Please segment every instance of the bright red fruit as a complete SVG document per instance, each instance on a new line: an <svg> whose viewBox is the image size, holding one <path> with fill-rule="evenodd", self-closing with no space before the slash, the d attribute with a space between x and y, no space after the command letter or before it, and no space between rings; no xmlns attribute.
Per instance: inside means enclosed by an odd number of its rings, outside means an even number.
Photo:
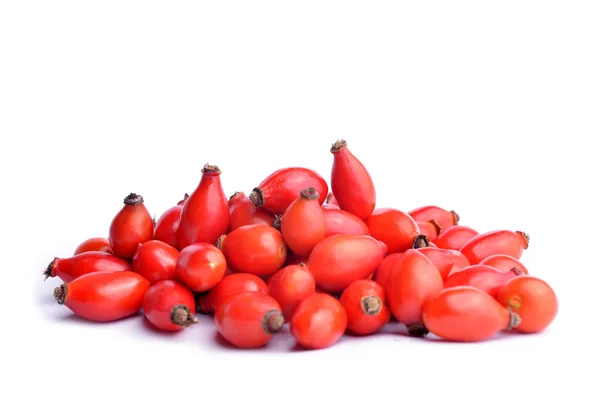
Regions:
<svg viewBox="0 0 600 398"><path fill-rule="evenodd" d="M426 236L422 234L416 221L408 214L399 210L388 208L380 208L375 210L366 220L366 224L374 238L383 242L387 245L389 254L394 253L401 253L412 248L424 247L428 245L428 240Z"/></svg>
<svg viewBox="0 0 600 398"><path fill-rule="evenodd" d="M306 263L306 267L313 275L318 286L329 293L340 293L355 280L364 279L374 272L380 264L387 249L383 243L369 236L359 235L341 235L337 234L326 238L317 244L311 253Z"/></svg>
<svg viewBox="0 0 600 398"><path fill-rule="evenodd" d="M315 293L302 301L297 307L292 317L290 324L290 331L297 343L306 348L311 349L321 349L329 347L334 344L343 336L348 324L348 318L345 309L338 300L326 293Z"/></svg>
<svg viewBox="0 0 600 398"><path fill-rule="evenodd" d="M244 225L272 225L274 220L274 215L262 207L257 208L243 192L236 192L229 200L230 221L229 222L229 231L232 231Z"/></svg>
<svg viewBox="0 0 600 398"><path fill-rule="evenodd" d="M432 219L435 220L440 227L442 231L444 231L454 225L457 225L460 219L457 213L453 210L449 211L437 206L430 205L424 206L411 210L408 214L416 221L427 221Z"/></svg>
<svg viewBox="0 0 600 398"><path fill-rule="evenodd" d="M107 238L99 237L93 237L95 238L90 238L79 244L75 250L74 255L80 254L85 252L94 251L100 251L109 253L113 254L112 247L111 249L110 243Z"/></svg>
<svg viewBox="0 0 600 398"><path fill-rule="evenodd" d="M189 194L185 194L184 199L180 201L177 205L172 207L164 212L158 220L155 227L154 239L164 242L177 249L179 248L177 240L177 232L180 222L180 217L185 201L189 198Z"/></svg>
<svg viewBox="0 0 600 398"><path fill-rule="evenodd" d="M245 292L227 298L220 307L215 310L215 322L220 334L229 342L239 348L257 348L266 345L275 333L279 332L284 324L284 319L279 305L273 297L256 292Z"/></svg>
<svg viewBox="0 0 600 398"><path fill-rule="evenodd" d="M520 323L520 317L501 305L490 295L476 288L469 286L459 286L444 290L424 307L423 320L425 326L429 331L445 340L463 342L474 342L486 340L505 329L512 329Z"/></svg>
<svg viewBox="0 0 600 398"><path fill-rule="evenodd" d="M432 247L417 248L417 250L429 258L439 271L443 279L449 276L453 269L458 270L466 267L470 265L468 259L460 252L456 250L451 250Z"/></svg>
<svg viewBox="0 0 600 398"><path fill-rule="evenodd" d="M260 276L264 276L269 275L281 268L285 261L287 253L287 248L285 244L281 233L273 227L266 225L247 225L237 228L230 233L221 241L221 246L226 259L228 266L239 272L250 273Z"/></svg>
<svg viewBox="0 0 600 398"><path fill-rule="evenodd" d="M454 273L444 281L444 288L459 286L471 286L479 289L485 292L495 298L499 289L509 281L509 280L521 274L515 269L512 271L502 271L486 265L473 265L462 269Z"/></svg>
<svg viewBox="0 0 600 398"><path fill-rule="evenodd" d="M477 231L470 227L466 226L459 225L455 225L448 228L448 229L441 231L435 242L438 247L451 250L458 250L469 240L479 234Z"/></svg>
<svg viewBox="0 0 600 398"><path fill-rule="evenodd" d="M528 248L530 239L528 234L520 231L515 232L507 230L497 230L477 235L469 240L462 246L460 250L468 259L472 265L478 264L487 257L497 254L505 254L520 260L523 250Z"/></svg>
<svg viewBox="0 0 600 398"><path fill-rule="evenodd" d="M124 205L120 211L116 214L111 223L108 238L114 254L126 260L130 261L135 253L139 245L154 238L154 225L152 217L145 206L143 197L134 193L130 193L124 200Z"/></svg>
<svg viewBox="0 0 600 398"><path fill-rule="evenodd" d="M368 280L358 280L349 285L344 291L340 297L340 301L346 312L348 319L348 324L347 328L356 335L367 335L372 334L380 330L383 326L389 322L391 315L386 303L386 298L384 288L374 281Z"/></svg>
<svg viewBox="0 0 600 398"><path fill-rule="evenodd" d="M417 223L419 227L420 232L427 237L430 243L435 242L440 233L441 229L435 220L432 219L428 221L418 221Z"/></svg>
<svg viewBox="0 0 600 398"><path fill-rule="evenodd" d="M325 218L326 232L326 236L330 236L336 234L365 235L370 235L370 231L364 221L351 213L347 212L336 207L323 207Z"/></svg>
<svg viewBox="0 0 600 398"><path fill-rule="evenodd" d="M149 281L133 271L121 271L119 272L96 272L83 275L69 283L63 284L54 290L54 297L59 304L64 305L79 317L98 322L106 322L118 320L134 314L141 308L144 295L150 285Z"/></svg>
<svg viewBox="0 0 600 398"><path fill-rule="evenodd" d="M134 256L132 262L133 270L146 278L152 284L164 280L174 280L176 276L176 263L180 252L175 248L164 242L157 240L151 240L144 243L139 247Z"/></svg>
<svg viewBox="0 0 600 398"><path fill-rule="evenodd" d="M188 246L181 251L177 259L176 266L176 278L194 292L205 292L216 286L223 279L227 266L226 259L222 252L214 245L207 243L197 243Z"/></svg>
<svg viewBox="0 0 600 398"><path fill-rule="evenodd" d="M320 174L313 170L301 167L290 167L280 169L267 176L249 195L250 201L257 207L262 207L273 214L278 215L283 214L290 204L297 199L303 189L313 186L319 195L319 204L324 204L328 190L328 186L325 180Z"/></svg>
<svg viewBox="0 0 600 398"><path fill-rule="evenodd" d="M279 270L270 277L268 283L269 294L278 301L282 309L286 322L289 321L295 309L300 302L307 297L315 293L315 280L312 274L308 271L304 265L291 265Z"/></svg>
<svg viewBox="0 0 600 398"><path fill-rule="evenodd" d="M103 271L130 271L132 268L130 263L109 253L101 251L87 251L71 257L63 258L55 257L43 273L46 279L50 277L59 277L63 282L68 283L82 275L94 272Z"/></svg>
<svg viewBox="0 0 600 398"><path fill-rule="evenodd" d="M285 244L295 253L302 256L308 256L318 242L322 241L326 236L326 224L324 211L319 202L319 193L312 187L303 189L297 199L292 202L282 215L281 222L281 231Z"/></svg>
<svg viewBox="0 0 600 398"><path fill-rule="evenodd" d="M164 280L154 284L148 288L144 296L142 307L145 315L149 322L157 328L161 330L172 332L181 330L197 322L195 315L195 301L192 292L180 283L172 280Z"/></svg>
<svg viewBox="0 0 600 398"><path fill-rule="evenodd" d="M331 190L341 209L349 212L364 220L371 215L376 205L376 193L373 181L368 171L361 161L348 149L346 140L340 140L333 144L330 151L333 155L333 163L331 173Z"/></svg>
<svg viewBox="0 0 600 398"><path fill-rule="evenodd" d="M209 310L214 311L219 307L220 307L225 299L233 295L246 292L258 292L264 294L268 294L268 287L265 281L254 275L246 273L236 273L225 277L212 289L208 292L208 298Z"/></svg>
<svg viewBox="0 0 600 398"><path fill-rule="evenodd" d="M202 171L202 177L200 183L184 204L181 212L180 223L177 234L177 239L180 250L194 243L209 243L214 244L220 236L227 232L229 225L229 211L228 200L222 187L220 177L221 171L217 166L209 165L205 165Z"/></svg>
<svg viewBox="0 0 600 398"><path fill-rule="evenodd" d="M385 256L378 267L374 273L373 280L377 282L381 286L387 290L392 271L396 263L399 262L401 257L402 257L403 253L395 253Z"/></svg>
<svg viewBox="0 0 600 398"><path fill-rule="evenodd" d="M414 249L406 251L392 269L386 292L388 302L391 311L395 318L406 326L411 336L424 337L428 332L423 323L422 315L423 307L443 289L443 281L437 268L424 254Z"/></svg>
<svg viewBox="0 0 600 398"><path fill-rule="evenodd" d="M480 263L496 268L503 271L509 271L515 268L519 270L521 273L526 275L530 273L522 262L508 255L502 254L495 254L497 255L492 255L483 259Z"/></svg>
<svg viewBox="0 0 600 398"><path fill-rule="evenodd" d="M558 311L558 300L554 291L547 282L535 277L527 275L522 275L511 279L502 287L498 291L497 299L501 305L507 307L520 316L521 322L515 326L515 330L525 333L535 333L540 332L547 328L554 320Z"/></svg>

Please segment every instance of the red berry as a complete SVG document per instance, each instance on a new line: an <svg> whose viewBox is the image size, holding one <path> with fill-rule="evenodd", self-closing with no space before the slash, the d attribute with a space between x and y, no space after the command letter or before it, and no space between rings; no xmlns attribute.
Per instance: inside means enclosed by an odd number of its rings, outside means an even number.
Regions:
<svg viewBox="0 0 600 398"><path fill-rule="evenodd" d="M150 240L141 245L136 252L132 261L133 270L146 278L152 284L164 280L174 280L176 277L176 265L179 254L178 250L168 244L158 240Z"/></svg>
<svg viewBox="0 0 600 398"><path fill-rule="evenodd" d="M329 347L334 344L343 336L348 324L348 318L345 309L339 301L328 294L322 293L315 293L302 301L297 307L292 317L290 324L290 331L297 343L306 348L311 349L321 349Z"/></svg>
<svg viewBox="0 0 600 398"><path fill-rule="evenodd" d="M216 246L206 243L197 243L188 246L181 251L176 262L176 278L194 292L205 292L215 287L224 276L227 266L225 257L221 251Z"/></svg>
<svg viewBox="0 0 600 398"><path fill-rule="evenodd" d="M311 273L306 268L303 264L301 265L291 265L279 270L270 277L268 281L269 294L278 301L282 309L286 322L290 320L295 309L300 302L307 297L315 293L315 280Z"/></svg>
<svg viewBox="0 0 600 398"><path fill-rule="evenodd" d="M101 251L113 254L112 248L111 248L109 240L107 238L99 237L93 237L95 238L90 238L84 241L78 245L74 252L74 255L80 254L85 252L94 251Z"/></svg>
<svg viewBox="0 0 600 398"><path fill-rule="evenodd" d="M154 238L154 224L151 216L144 204L143 196L131 192L124 200L124 205L120 211L116 214L111 223L108 238L115 255L129 261L132 259L139 245Z"/></svg>
<svg viewBox="0 0 600 398"><path fill-rule="evenodd" d="M323 204L323 209L325 217L326 231L326 236L330 236L336 234L365 235L370 235L370 231L364 221L351 213L342 210L337 207L326 207Z"/></svg>
<svg viewBox="0 0 600 398"><path fill-rule="evenodd" d="M225 300L229 297L240 293L249 292L258 292L264 294L268 294L268 287L265 281L254 275L246 273L236 273L225 277L212 289L208 292L208 302L213 311L220 307Z"/></svg>
<svg viewBox="0 0 600 398"><path fill-rule="evenodd" d="M109 253L102 251L87 251L70 257L64 258L55 257L44 272L45 278L54 277L59 277L63 282L68 283L80 276L94 272L105 271L130 271L132 268L130 263Z"/></svg>
<svg viewBox="0 0 600 398"><path fill-rule="evenodd" d="M237 192L228 200L230 213L229 230L230 232L242 226L249 225L267 225L272 226L274 219L274 215L262 207L257 208L243 192Z"/></svg>
<svg viewBox="0 0 600 398"><path fill-rule="evenodd" d="M417 208L410 211L407 213L416 221L428 221L432 219L439 225L442 231L444 231L454 225L457 225L460 219L459 215L453 210L448 211L438 206L430 205Z"/></svg>
<svg viewBox="0 0 600 398"><path fill-rule="evenodd" d="M148 288L144 296L142 307L146 318L158 329L171 332L178 331L197 322L195 315L195 301L192 292L180 283L175 281L168 280L164 280L154 284Z"/></svg>
<svg viewBox="0 0 600 398"><path fill-rule="evenodd" d="M326 237L326 232L325 215L318 200L320 195L314 188L310 187L302 190L298 198L293 202L290 205L283 214L281 220L281 232L285 243L295 254L303 256L308 256L315 246Z"/></svg>
<svg viewBox="0 0 600 398"><path fill-rule="evenodd" d="M189 195L186 194L183 200L182 200L176 205L165 211L158 220L155 227L154 239L166 243L175 248L179 248L177 240L177 232L180 222L180 217L183 206Z"/></svg>
<svg viewBox="0 0 600 398"><path fill-rule="evenodd" d="M340 298L340 302L344 308L348 317L348 329L357 335L365 335L372 334L380 330L390 319L390 312L387 306L385 292L382 286L375 282L370 280L358 280L349 285L344 291Z"/></svg>
<svg viewBox="0 0 600 398"><path fill-rule="evenodd" d="M469 240L475 236L479 234L476 230L467 226L455 225L443 230L437 238L435 243L438 247L451 250L458 250Z"/></svg>
<svg viewBox="0 0 600 398"><path fill-rule="evenodd" d="M399 210L388 208L378 208L365 221L373 237L385 243L388 248L388 254L395 253L402 253L409 249L421 247L428 245L427 237L421 233L417 222L410 216L406 213Z"/></svg>

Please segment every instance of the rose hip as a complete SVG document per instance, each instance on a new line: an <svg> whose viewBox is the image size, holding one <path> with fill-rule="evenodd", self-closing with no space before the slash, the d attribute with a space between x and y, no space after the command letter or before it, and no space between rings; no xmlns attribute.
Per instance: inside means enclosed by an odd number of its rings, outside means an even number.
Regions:
<svg viewBox="0 0 600 398"><path fill-rule="evenodd" d="M486 265L473 265L462 269L454 273L444 281L444 288L459 286L471 286L479 289L496 298L499 289L511 279L521 274L516 268L511 271L502 271Z"/></svg>
<svg viewBox="0 0 600 398"><path fill-rule="evenodd" d="M185 193L184 199L180 201L177 205L172 207L164 212L158 220L155 227L154 239L161 241L177 249L179 248L177 240L177 231L179 226L181 213L183 206L189 195Z"/></svg>
<svg viewBox="0 0 600 398"><path fill-rule="evenodd" d="M176 279L195 292L205 292L216 286L223 279L227 266L226 259L222 252L214 245L206 243L195 243L181 250L176 262Z"/></svg>
<svg viewBox="0 0 600 398"><path fill-rule="evenodd" d="M308 256L315 246L326 237L326 224L324 211L319 203L319 194L314 188L310 187L302 190L298 198L292 202L283 214L281 220L281 233L285 243L294 253L304 256Z"/></svg>
<svg viewBox="0 0 600 398"><path fill-rule="evenodd" d="M407 213L416 221L427 221L433 219L440 227L442 231L444 231L454 225L457 225L460 219L457 213L453 210L448 211L438 206L430 205L417 208L410 211Z"/></svg>
<svg viewBox="0 0 600 398"><path fill-rule="evenodd" d="M517 259L521 257L523 250L527 249L529 245L529 235L523 232L519 231L514 232L509 230L496 230L486 233L480 234L472 238L463 245L460 250L467 258L472 265L478 264L487 257L497 254L505 254Z"/></svg>
<svg viewBox="0 0 600 398"><path fill-rule="evenodd" d="M323 204L323 209L325 217L326 232L326 236L329 236L337 234L362 235L370 235L370 231L364 221L351 213L347 212L336 207L326 207Z"/></svg>
<svg viewBox="0 0 600 398"><path fill-rule="evenodd" d="M441 229L439 225L435 220L432 219L428 221L418 221L417 223L419 227L420 232L428 238L430 244L435 242L440 233Z"/></svg>
<svg viewBox="0 0 600 398"><path fill-rule="evenodd" d="M297 307L292 317L290 324L290 332L299 345L309 349L321 349L329 347L336 343L343 336L348 324L348 318L345 309L338 300L326 293L315 293L302 301Z"/></svg>
<svg viewBox="0 0 600 398"><path fill-rule="evenodd" d="M100 251L109 253L113 254L112 247L111 249L110 243L107 238L99 237L93 237L95 238L90 238L84 241L78 245L74 252L74 255L80 254L85 252L96 251Z"/></svg>
<svg viewBox="0 0 600 398"><path fill-rule="evenodd" d="M126 260L130 261L135 253L139 245L154 238L154 224L151 216L144 204L144 200L142 196L131 192L124 200L124 205L111 221L108 238L114 254Z"/></svg>
<svg viewBox="0 0 600 398"><path fill-rule="evenodd" d="M459 225L455 225L448 228L448 229L441 231L435 242L438 247L446 249L454 250L458 250L469 240L479 234L477 231L470 227L466 226Z"/></svg>
<svg viewBox="0 0 600 398"><path fill-rule="evenodd" d="M348 317L348 324L347 328L356 335L367 335L372 334L380 330L390 319L390 312L386 304L386 298L384 288L374 281L368 280L358 280L349 285L343 292L340 298L340 302L344 308Z"/></svg>
<svg viewBox="0 0 600 398"><path fill-rule="evenodd" d="M164 280L156 283L149 287L144 296L142 306L145 316L152 325L161 330L172 332L179 331L198 322L195 316L195 301L192 292L180 283L172 280Z"/></svg>
<svg viewBox="0 0 600 398"><path fill-rule="evenodd" d="M286 322L288 322L297 306L303 299L315 293L315 280L312 274L306 268L303 263L300 265L291 265L279 270L270 277L268 281L268 290L270 295L277 300L281 307Z"/></svg>
<svg viewBox="0 0 600 398"><path fill-rule="evenodd" d="M151 240L140 245L135 254L132 261L133 270L146 278L152 284L164 280L175 280L176 276L176 265L179 254L177 249L164 242L157 240Z"/></svg>
<svg viewBox="0 0 600 398"><path fill-rule="evenodd" d="M68 283L81 276L89 273L103 271L130 271L132 268L130 263L109 253L102 251L88 251L69 257L63 258L55 257L44 271L45 279L52 277L59 277L63 282Z"/></svg>
<svg viewBox="0 0 600 398"><path fill-rule="evenodd" d="M429 258L439 271L442 278L447 278L453 270L456 270L464 268L470 265L468 259L460 252L456 250L450 250L432 247L426 247L417 249L417 250Z"/></svg>
<svg viewBox="0 0 600 398"><path fill-rule="evenodd" d="M237 273L225 277L212 289L208 292L208 299L209 309L213 311L220 307L225 299L236 294L247 292L258 292L264 294L268 294L268 286L262 279L254 275L246 273Z"/></svg>
<svg viewBox="0 0 600 398"><path fill-rule="evenodd" d="M525 275L529 274L528 270L522 262L508 255L502 254L495 254L497 255L492 255L481 260L480 263L496 268L503 271L509 271L515 268Z"/></svg>
<svg viewBox="0 0 600 398"><path fill-rule="evenodd" d="M408 214L399 210L388 208L380 208L374 210L372 214L366 219L366 224L374 238L383 242L387 245L389 254L394 253L401 253L412 248L425 247L429 243L427 237L420 232L417 222Z"/></svg>
<svg viewBox="0 0 600 398"><path fill-rule="evenodd" d="M230 221L229 222L229 231L232 231L242 226L249 225L267 225L272 226L274 219L274 215L262 207L257 208L243 192L236 192L229 200Z"/></svg>

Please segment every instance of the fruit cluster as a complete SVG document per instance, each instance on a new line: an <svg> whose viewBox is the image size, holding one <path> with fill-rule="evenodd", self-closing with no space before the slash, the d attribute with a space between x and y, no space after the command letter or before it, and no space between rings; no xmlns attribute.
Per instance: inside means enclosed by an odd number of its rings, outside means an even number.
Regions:
<svg viewBox="0 0 600 398"><path fill-rule="evenodd" d="M141 311L153 326L164 331L179 331L198 322L197 312L212 315L219 333L236 348L255 348L263 346L287 324L296 343L313 350L333 346L344 334L366 335L379 332L388 322L397 321L406 326L409 336L424 337L430 334L446 340L468 342L482 341L508 329L529 334L542 331L554 320L559 306L553 290L545 281L530 275L520 259L530 240L525 232L506 230L481 232L459 224L459 214L431 204L406 212L391 208L377 208L375 188L368 170L341 139L332 146L331 188L318 172L304 167L286 167L273 172L248 194L237 192L228 199L221 185L221 169L205 164L198 187L158 219L153 221L140 195L128 194L121 210L113 217L107 238L92 238L79 245L71 258L55 258L44 272L47 277L59 277L64 283L54 290L55 299L80 317L99 322L116 321Z"/></svg>

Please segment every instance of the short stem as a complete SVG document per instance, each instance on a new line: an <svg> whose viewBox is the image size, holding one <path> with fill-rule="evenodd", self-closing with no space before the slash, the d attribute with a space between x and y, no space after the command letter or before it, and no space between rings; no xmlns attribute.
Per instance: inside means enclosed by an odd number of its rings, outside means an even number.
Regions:
<svg viewBox="0 0 600 398"><path fill-rule="evenodd" d="M197 318L192 314L188 306L184 305L177 305L171 310L170 317L172 323L179 326L187 327L198 322Z"/></svg>
<svg viewBox="0 0 600 398"><path fill-rule="evenodd" d="M525 248L526 250L529 246L530 242L530 236L528 233L521 231L516 231L517 233L521 235L525 243L524 249Z"/></svg>
<svg viewBox="0 0 600 398"><path fill-rule="evenodd" d="M429 331L425 326L423 323L415 323L417 324L408 325L407 327L409 334L410 335L414 337L425 337L429 332Z"/></svg>
<svg viewBox="0 0 600 398"><path fill-rule="evenodd" d="M65 303L68 293L68 287L65 283L54 289L54 297L58 303L58 304L62 305Z"/></svg>
<svg viewBox="0 0 600 398"><path fill-rule="evenodd" d="M248 197L251 202L253 203L255 207L259 207L263 205L264 203L264 194L263 192L260 188L256 187L250 193Z"/></svg>
<svg viewBox="0 0 600 398"><path fill-rule="evenodd" d="M131 193L125 197L124 200L124 204L127 205L135 206L144 203L144 200L142 196L135 193Z"/></svg>
<svg viewBox="0 0 600 398"><path fill-rule="evenodd" d="M509 321L507 328L508 331L517 327L521 324L521 318L519 314L514 311L511 307L507 307L510 316Z"/></svg>
<svg viewBox="0 0 600 398"><path fill-rule="evenodd" d="M429 240L426 235L422 234L419 234L414 238L412 248L415 249L427 247L429 246Z"/></svg>
<svg viewBox="0 0 600 398"><path fill-rule="evenodd" d="M279 332L282 328L285 322L283 314L278 310L273 309L268 311L263 318L262 322L264 331L268 334L273 334Z"/></svg>
<svg viewBox="0 0 600 398"><path fill-rule="evenodd" d="M370 315L377 315L381 312L382 304L381 299L376 296L366 296L361 299L361 307L365 314Z"/></svg>
<svg viewBox="0 0 600 398"><path fill-rule="evenodd" d="M460 220L460 216L459 215L456 211L452 210L450 210L450 214L451 212L454 218L454 225L458 225Z"/></svg>
<svg viewBox="0 0 600 398"><path fill-rule="evenodd" d="M44 277L45 275L44 281L48 279L49 278L53 277L53 271L52 273L55 264L58 259L58 258L55 257L52 261L46 268L43 273Z"/></svg>
<svg viewBox="0 0 600 398"><path fill-rule="evenodd" d="M300 192L300 196L305 199L312 200L318 200L319 198L319 194L314 187L309 187L305 189L304 189Z"/></svg>
<svg viewBox="0 0 600 398"><path fill-rule="evenodd" d="M213 175L217 175L221 173L221 171L218 166L215 165L205 164L202 170L203 175L204 174Z"/></svg>
<svg viewBox="0 0 600 398"><path fill-rule="evenodd" d="M347 143L346 140L342 139L341 139L332 144L330 151L333 153L337 152L347 147Z"/></svg>

